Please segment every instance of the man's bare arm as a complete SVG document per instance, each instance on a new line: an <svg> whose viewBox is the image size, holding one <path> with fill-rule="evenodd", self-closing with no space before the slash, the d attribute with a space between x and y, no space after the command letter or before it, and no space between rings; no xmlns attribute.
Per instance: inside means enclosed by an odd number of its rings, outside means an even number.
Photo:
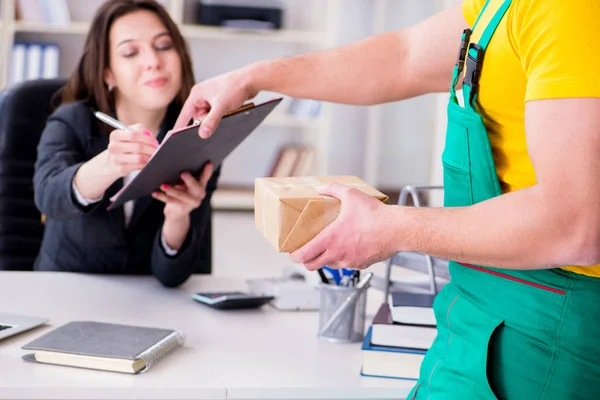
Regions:
<svg viewBox="0 0 600 400"><path fill-rule="evenodd" d="M369 105L401 100L432 92L449 91L452 69L455 64L462 31L467 27L460 5L455 5L408 29L376 35L361 41L331 49L280 59L259 62L201 82L194 86L180 113L174 127L179 129L193 120L203 119L199 132L200 137L208 137L214 132L224 114L235 109L261 91L271 91L298 98L307 98L354 105Z"/></svg>
<svg viewBox="0 0 600 400"><path fill-rule="evenodd" d="M532 101L526 105L526 125L529 153L536 172L537 185L501 196L470 207L458 208L400 208L396 209L397 227L395 235L399 250L412 250L459 261L512 269L541 269L569 265L594 265L600 262L600 123L600 99L577 98Z"/></svg>
<svg viewBox="0 0 600 400"><path fill-rule="evenodd" d="M251 66L250 84L256 91L265 90L274 91L294 97L316 99L340 103L365 105L400 100L432 92L448 91L453 67L456 61L462 31L467 27L460 5L455 5L407 29L380 34L346 45L313 53L257 63Z"/></svg>

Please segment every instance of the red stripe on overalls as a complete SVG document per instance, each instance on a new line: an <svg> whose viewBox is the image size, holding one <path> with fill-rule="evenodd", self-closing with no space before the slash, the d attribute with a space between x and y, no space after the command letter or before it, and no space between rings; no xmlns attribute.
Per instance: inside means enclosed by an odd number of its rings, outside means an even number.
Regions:
<svg viewBox="0 0 600 400"><path fill-rule="evenodd" d="M520 283L524 284L544 290L559 294L565 295L566 291L561 290L547 286L524 280L508 275L473 265L465 263L457 263L466 267L482 272Z"/></svg>

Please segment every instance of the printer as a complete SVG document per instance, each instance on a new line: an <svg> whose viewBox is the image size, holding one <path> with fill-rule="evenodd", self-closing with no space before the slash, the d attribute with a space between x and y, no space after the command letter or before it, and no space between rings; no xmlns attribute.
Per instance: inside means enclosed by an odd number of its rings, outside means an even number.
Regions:
<svg viewBox="0 0 600 400"><path fill-rule="evenodd" d="M243 29L273 30L282 28L283 8L280 1L274 0L202 0L198 2L197 15L197 22L204 25L219 26Z"/></svg>

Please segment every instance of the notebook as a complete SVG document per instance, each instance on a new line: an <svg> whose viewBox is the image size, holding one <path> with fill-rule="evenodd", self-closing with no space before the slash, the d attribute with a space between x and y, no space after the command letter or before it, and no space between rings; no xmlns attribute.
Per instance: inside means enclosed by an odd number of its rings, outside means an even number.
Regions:
<svg viewBox="0 0 600 400"><path fill-rule="evenodd" d="M23 360L41 363L134 374L147 371L157 362L177 348L183 345L185 338L181 332L173 330L87 321L74 321L61 326L54 330L23 346L24 350L34 350L34 353L24 355Z"/></svg>
<svg viewBox="0 0 600 400"><path fill-rule="evenodd" d="M392 302L391 307L391 314L393 322L408 324L436 326L436 321L433 308L435 294L419 293L414 293L397 291L391 293Z"/></svg>
<svg viewBox="0 0 600 400"><path fill-rule="evenodd" d="M163 184L181 184L180 174L186 171L198 177L206 163L212 162L213 168L217 168L227 156L245 140L262 122L280 102L283 98L277 98L257 105L250 103L224 116L216 130L208 139L200 138L198 134L198 123L176 130L169 131L157 149L143 169L126 185L116 194L110 198L112 202L108 208L110 210L121 206L130 200L135 200L141 197L149 195Z"/></svg>
<svg viewBox="0 0 600 400"><path fill-rule="evenodd" d="M419 377L420 367L425 356L427 350L398 347L376 345L371 341L372 333L372 327L369 327L362 344L362 352L363 360L361 372L362 377L363 376L417 380Z"/></svg>
<svg viewBox="0 0 600 400"><path fill-rule="evenodd" d="M436 326L407 324L395 322L392 319L390 307L387 303L383 303L380 307L372 322L372 333L371 342L373 345L408 348L428 350L431 347L437 335L437 331Z"/></svg>

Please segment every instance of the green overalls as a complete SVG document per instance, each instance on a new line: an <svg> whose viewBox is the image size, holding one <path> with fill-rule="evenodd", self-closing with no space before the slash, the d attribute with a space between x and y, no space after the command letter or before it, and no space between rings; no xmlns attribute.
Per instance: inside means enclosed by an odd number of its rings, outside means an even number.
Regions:
<svg viewBox="0 0 600 400"><path fill-rule="evenodd" d="M419 379L407 399L505 399L514 400L553 399L600 399L600 280L560 269L542 270L507 270L450 262L451 281L437 296L434 304L438 333L437 337L422 363ZM448 124L445 148L443 153L445 206L468 206L502 194L487 132L482 118L476 110L478 83L486 47L512 1L505 1L483 32L480 42L468 44L471 30L464 31L459 60L454 71L448 111ZM466 65L466 73L463 83L464 109L457 101L455 86ZM487 6L488 0L477 20L476 25Z"/></svg>

